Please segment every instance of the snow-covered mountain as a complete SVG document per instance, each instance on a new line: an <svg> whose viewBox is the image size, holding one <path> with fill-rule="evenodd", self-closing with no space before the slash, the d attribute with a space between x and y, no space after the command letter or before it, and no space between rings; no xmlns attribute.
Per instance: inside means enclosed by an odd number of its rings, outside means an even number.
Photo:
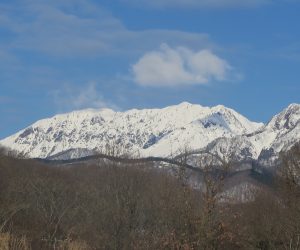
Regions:
<svg viewBox="0 0 300 250"><path fill-rule="evenodd" d="M206 151L216 154L225 159L232 158L237 161L257 160L258 164L265 167L272 166L278 158L280 152L289 150L295 143L300 142L300 104L291 104L280 113L276 115L265 125L256 130L255 132L236 136L232 138L218 138L207 146Z"/></svg>
<svg viewBox="0 0 300 250"><path fill-rule="evenodd" d="M57 156L61 157L63 152L67 152L67 157L72 158L94 154L95 152L120 154L127 153L137 156L154 156L173 157L187 150L192 151L210 151L226 158L235 156L238 160L253 159L258 159L267 152L274 154L287 149L296 142L300 140L300 105L293 104L276 116L267 124L252 122L233 110L220 105L210 108L184 102L178 105L168 107L161 109L130 110L125 112L115 112L109 109L96 110L92 109L76 111L70 113L57 115L51 118L41 120L13 135L0 141L2 145L17 151L29 157L48 158Z"/></svg>

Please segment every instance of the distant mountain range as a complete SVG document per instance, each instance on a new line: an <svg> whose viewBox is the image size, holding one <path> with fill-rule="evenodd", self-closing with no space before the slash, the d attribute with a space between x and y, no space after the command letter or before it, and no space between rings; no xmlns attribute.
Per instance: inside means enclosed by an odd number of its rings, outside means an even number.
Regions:
<svg viewBox="0 0 300 250"><path fill-rule="evenodd" d="M191 155L196 155L206 153L216 154L223 159L242 162L253 161L265 167L274 165L281 151L285 151L292 147L295 143L300 141L300 104L292 104L270 120L267 124L252 122L232 109L220 105L210 108L185 102L178 105L168 107L161 109L130 110L125 112L115 112L109 109L90 109L57 115L51 118L41 120L11 136L0 141L1 145L12 149L30 158L59 159L74 159L99 153L108 154L130 154L137 158L150 156L172 158L187 152Z"/></svg>

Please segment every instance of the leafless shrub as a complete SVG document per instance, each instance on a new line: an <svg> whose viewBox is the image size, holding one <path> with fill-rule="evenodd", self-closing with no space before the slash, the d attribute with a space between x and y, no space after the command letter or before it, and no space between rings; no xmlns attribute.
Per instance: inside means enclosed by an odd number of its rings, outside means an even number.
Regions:
<svg viewBox="0 0 300 250"><path fill-rule="evenodd" d="M248 203L236 204L221 202L225 182L232 165L220 158L221 165L217 169L214 165L200 166L203 186L201 190L196 190L187 185L186 176L187 172L184 164L187 160L185 153L180 160L182 167L177 178L162 169L154 168L151 163L130 164L130 160L124 163L88 164L77 164L71 167L52 167L33 160L19 159L1 153L0 162L0 226L2 231L0 235L0 249L5 249L8 245L22 249L99 249L299 249L299 205L297 177L293 174L298 167L298 150L283 159L280 177L276 181L278 186L268 189L259 189L253 195L254 199Z"/></svg>

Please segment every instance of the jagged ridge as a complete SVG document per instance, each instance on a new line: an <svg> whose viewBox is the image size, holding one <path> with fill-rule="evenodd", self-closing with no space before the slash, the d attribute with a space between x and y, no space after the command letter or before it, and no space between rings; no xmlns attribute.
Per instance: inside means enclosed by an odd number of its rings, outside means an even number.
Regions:
<svg viewBox="0 0 300 250"><path fill-rule="evenodd" d="M225 158L234 155L238 160L249 159L259 159L262 151L271 149L276 153L289 148L300 139L300 105L293 104L276 116L266 125L250 121L233 110L220 105L212 108L185 103L160 109L131 110L124 112L115 112L109 109L96 110L92 109L77 111L65 114L57 115L51 118L38 121L25 129L1 141L0 144L20 152L29 157L40 158L47 158L68 150L68 158L74 158L91 154L95 152L106 153L111 150L118 154L127 153L144 157L153 156L172 157L181 153L185 150L200 150L207 149Z"/></svg>

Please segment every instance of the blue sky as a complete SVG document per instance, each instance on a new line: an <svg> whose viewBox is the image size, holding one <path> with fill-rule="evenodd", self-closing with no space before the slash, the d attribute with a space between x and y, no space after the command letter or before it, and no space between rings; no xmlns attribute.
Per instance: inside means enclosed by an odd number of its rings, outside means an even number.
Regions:
<svg viewBox="0 0 300 250"><path fill-rule="evenodd" d="M100 108L107 107L117 110L126 110L132 108L145 108L162 107L186 101L207 106L222 104L238 111L252 120L266 122L289 104L300 101L300 1L294 0L101 0L0 0L0 139L5 137L27 126L35 121L55 114L83 108Z"/></svg>

